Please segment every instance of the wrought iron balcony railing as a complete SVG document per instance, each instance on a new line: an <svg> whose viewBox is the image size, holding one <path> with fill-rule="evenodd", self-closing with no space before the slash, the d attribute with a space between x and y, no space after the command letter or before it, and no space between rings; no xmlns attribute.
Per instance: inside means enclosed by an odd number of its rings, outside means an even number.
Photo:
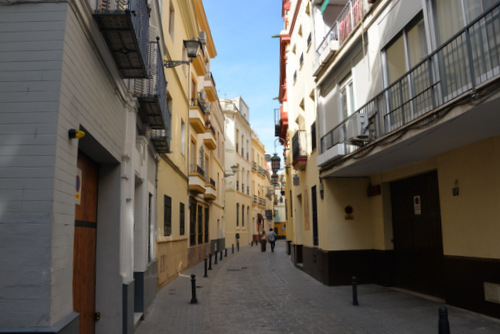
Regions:
<svg viewBox="0 0 500 334"><path fill-rule="evenodd" d="M131 0L127 1L119 0L96 0L94 16L99 26L101 32L111 52L119 71L124 78L148 78L147 67L147 59L149 39L149 12L147 0Z"/></svg>
<svg viewBox="0 0 500 334"><path fill-rule="evenodd" d="M317 48L316 53L317 59L325 58L324 53L328 52L332 49L338 49L361 21L364 15L364 11L363 0L349 0L335 21L334 21L329 30Z"/></svg>
<svg viewBox="0 0 500 334"><path fill-rule="evenodd" d="M292 164L295 169L304 169L307 162L307 151L306 130L297 130L295 134L293 135L292 140L292 160L293 158Z"/></svg>
<svg viewBox="0 0 500 334"><path fill-rule="evenodd" d="M357 150L359 145L368 143L397 130L420 117L458 97L462 96L475 89L482 84L500 78L500 41L497 37L500 33L500 4L497 4L456 34L401 77L374 97L337 126L321 137L320 155L334 148L340 148L338 157Z"/></svg>
<svg viewBox="0 0 500 334"><path fill-rule="evenodd" d="M138 114L143 123L147 124L153 130L152 134L153 143L159 153L168 153L170 145L171 122L171 117L167 102L166 91L166 83L159 47L158 41L154 42L150 42L148 57L148 79L131 79L129 82L129 87L139 101L139 105Z"/></svg>

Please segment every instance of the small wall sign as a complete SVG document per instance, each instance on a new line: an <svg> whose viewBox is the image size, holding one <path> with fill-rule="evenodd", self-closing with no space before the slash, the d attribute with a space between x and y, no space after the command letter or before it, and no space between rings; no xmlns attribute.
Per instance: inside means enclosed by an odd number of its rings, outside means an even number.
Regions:
<svg viewBox="0 0 500 334"><path fill-rule="evenodd" d="M421 199L420 195L415 195L413 198L414 214L417 215L421 215Z"/></svg>
<svg viewBox="0 0 500 334"><path fill-rule="evenodd" d="M82 170L79 168L78 167L77 174L75 180L75 204L80 205L81 203L81 196L82 178Z"/></svg>

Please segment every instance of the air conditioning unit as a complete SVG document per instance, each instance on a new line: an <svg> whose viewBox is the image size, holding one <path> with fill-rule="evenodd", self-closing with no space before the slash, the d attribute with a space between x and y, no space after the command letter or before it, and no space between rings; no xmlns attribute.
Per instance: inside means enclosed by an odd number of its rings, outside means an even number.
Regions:
<svg viewBox="0 0 500 334"><path fill-rule="evenodd" d="M202 90L198 92L198 97L199 101L203 103L207 102L207 96L205 91L203 90Z"/></svg>
<svg viewBox="0 0 500 334"><path fill-rule="evenodd" d="M368 118L366 114L358 114L353 115L346 123L346 138L347 142L351 143L355 143L356 141L365 140L368 138Z"/></svg>
<svg viewBox="0 0 500 334"><path fill-rule="evenodd" d="M206 32L204 31L200 31L200 35L199 40L204 44L206 44Z"/></svg>

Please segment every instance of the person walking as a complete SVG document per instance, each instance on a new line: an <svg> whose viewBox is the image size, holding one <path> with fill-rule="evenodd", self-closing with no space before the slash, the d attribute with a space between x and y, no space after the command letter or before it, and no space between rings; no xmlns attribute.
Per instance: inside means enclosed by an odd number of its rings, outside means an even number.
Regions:
<svg viewBox="0 0 500 334"><path fill-rule="evenodd" d="M264 252L266 251L266 234L264 230L262 233L260 243L261 241L261 251Z"/></svg>
<svg viewBox="0 0 500 334"><path fill-rule="evenodd" d="M269 231L267 238L268 237L269 242L271 246L271 251L274 252L276 237L277 239L277 235L271 227Z"/></svg>

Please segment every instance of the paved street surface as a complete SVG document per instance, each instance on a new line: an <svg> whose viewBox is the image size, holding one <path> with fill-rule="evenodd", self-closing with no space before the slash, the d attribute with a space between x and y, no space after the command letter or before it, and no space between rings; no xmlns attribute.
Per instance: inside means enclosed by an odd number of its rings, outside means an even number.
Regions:
<svg viewBox="0 0 500 334"><path fill-rule="evenodd" d="M346 333L394 333L401 334L412 333L419 334L438 333L438 309L443 304L400 291L375 285L358 285L359 306L352 306L352 290L351 286L329 287L325 286L293 266L286 252L286 242L279 240L275 252L271 253L268 245L267 252L261 252L259 247L242 246L239 252L228 249L228 254L208 271L208 277L204 278L204 263L194 266L163 288L157 295L145 320L141 322L135 333L140 334L189 333ZM469 334L473 333L490 334L500 334L500 320L448 306L450 329L451 334ZM196 290L197 304L191 304L191 273L196 275Z"/></svg>

